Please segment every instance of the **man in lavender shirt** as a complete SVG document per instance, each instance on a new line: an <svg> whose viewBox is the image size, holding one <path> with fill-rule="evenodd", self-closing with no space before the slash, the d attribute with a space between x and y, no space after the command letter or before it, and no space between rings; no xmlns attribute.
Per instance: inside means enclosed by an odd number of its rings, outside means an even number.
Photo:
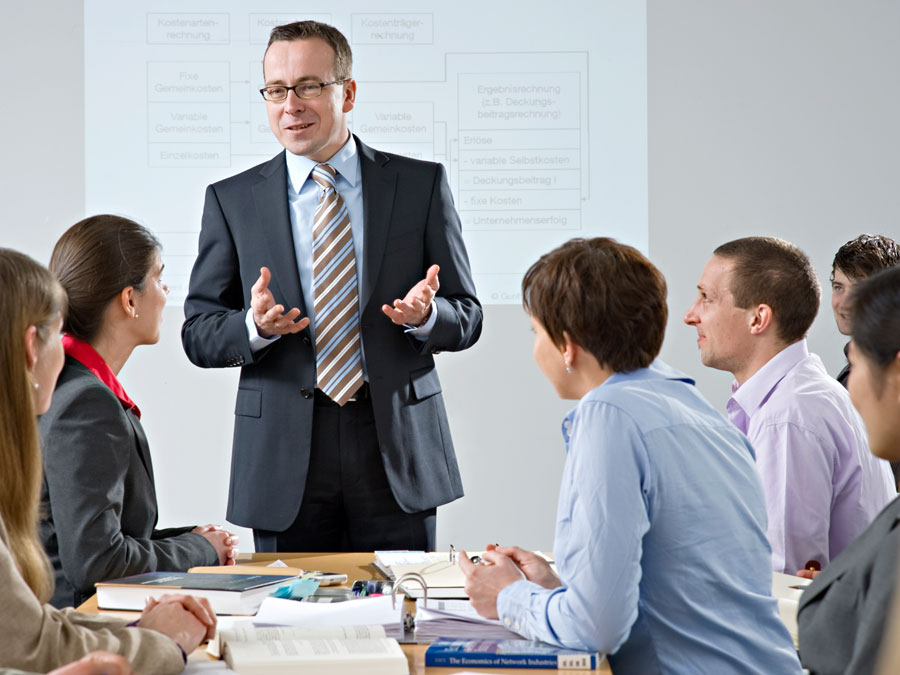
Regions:
<svg viewBox="0 0 900 675"><path fill-rule="evenodd" d="M870 454L864 428L843 387L828 375L819 356L808 352L805 337L819 309L820 286L808 257L794 245L776 238L748 237L723 244L715 250L698 283L698 297L683 319L697 329L701 361L707 366L731 372L735 379L726 409L732 422L747 435L755 450L765 496L768 521L767 535L773 550L773 570L793 574L806 567L824 566L869 525L896 493L888 463Z"/></svg>

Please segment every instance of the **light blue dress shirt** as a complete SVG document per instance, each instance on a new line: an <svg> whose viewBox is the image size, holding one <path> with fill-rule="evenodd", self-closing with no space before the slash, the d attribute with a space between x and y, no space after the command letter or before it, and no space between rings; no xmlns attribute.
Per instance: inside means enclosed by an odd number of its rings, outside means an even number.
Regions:
<svg viewBox="0 0 900 675"><path fill-rule="evenodd" d="M305 315L310 318L309 332L314 344L315 330L315 317L312 278L312 233L314 217L322 192L321 188L311 177L312 170L320 162L285 151L287 174L287 192L292 235L305 308ZM357 275L360 285L364 276L364 259L363 252L365 227L361 168L357 146L352 134L342 148L326 162L336 170L335 188L348 208L352 232ZM256 351L280 337L265 338L258 336L250 309L247 314L246 321L251 349ZM432 302L432 310L428 320L421 327L407 327L407 332L423 341L428 338L437 318L437 305ZM366 354L362 343L364 376L367 380ZM390 303L394 298L376 299L379 303Z"/></svg>
<svg viewBox="0 0 900 675"><path fill-rule="evenodd" d="M550 590L524 580L508 586L498 595L498 613L508 626L527 637L573 648L596 650L608 654L615 674L694 673L744 673L787 674L801 671L790 636L780 619L771 590L770 550L765 534L765 507L751 447L745 438L698 393L689 378L658 360L648 368L614 376L584 396L562 425L568 453L558 503L554 553L563 587Z"/></svg>

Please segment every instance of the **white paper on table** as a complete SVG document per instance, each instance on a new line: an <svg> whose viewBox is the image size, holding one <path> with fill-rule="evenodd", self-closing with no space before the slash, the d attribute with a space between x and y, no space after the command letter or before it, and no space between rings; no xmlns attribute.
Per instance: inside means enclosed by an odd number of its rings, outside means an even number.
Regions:
<svg viewBox="0 0 900 675"><path fill-rule="evenodd" d="M451 618L475 623L495 625L504 625L498 620L481 617L468 600L442 599L428 599L427 603L420 597L416 602L416 622L423 622Z"/></svg>
<svg viewBox="0 0 900 675"><path fill-rule="evenodd" d="M253 621L256 624L299 626L373 625L375 624L401 626L403 603L398 601L395 609L390 596L368 598L336 603L324 603L302 602L270 597L264 599Z"/></svg>

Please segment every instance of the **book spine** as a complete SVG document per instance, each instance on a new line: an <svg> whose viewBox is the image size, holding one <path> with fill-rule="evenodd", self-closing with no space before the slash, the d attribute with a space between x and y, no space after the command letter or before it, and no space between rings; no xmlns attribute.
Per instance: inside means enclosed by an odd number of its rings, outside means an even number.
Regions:
<svg viewBox="0 0 900 675"><path fill-rule="evenodd" d="M595 670L599 667L598 654L503 654L468 652L450 652L426 653L425 667L481 667L551 669L560 669Z"/></svg>

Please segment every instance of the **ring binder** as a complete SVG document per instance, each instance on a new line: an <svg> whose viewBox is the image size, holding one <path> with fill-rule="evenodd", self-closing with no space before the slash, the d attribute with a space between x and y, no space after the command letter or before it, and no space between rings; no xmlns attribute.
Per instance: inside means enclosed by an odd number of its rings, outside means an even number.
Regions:
<svg viewBox="0 0 900 675"><path fill-rule="evenodd" d="M407 581L414 581L421 585L423 592L423 600L424 606L427 606L428 592L427 585L424 579L420 574L414 572L410 572L403 575L395 581L394 585L391 592L392 608L396 610L396 594L402 582ZM415 618L413 613L407 610L403 615L402 625L403 631L403 639L399 642L404 643L416 642L415 635Z"/></svg>

